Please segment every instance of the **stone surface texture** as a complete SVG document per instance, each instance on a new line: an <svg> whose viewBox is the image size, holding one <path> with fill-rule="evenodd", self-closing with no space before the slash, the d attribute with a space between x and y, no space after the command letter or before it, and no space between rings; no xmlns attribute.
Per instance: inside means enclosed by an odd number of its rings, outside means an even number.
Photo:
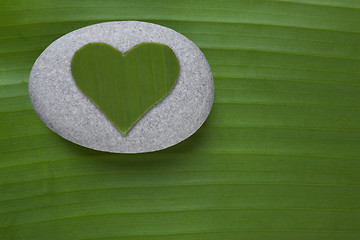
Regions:
<svg viewBox="0 0 360 240"><path fill-rule="evenodd" d="M199 48L191 41L184 36L171 29L150 23L134 21L121 21L119 22L106 22L85 27L69 33L56 40L44 50L34 64L29 78L29 93L31 102L38 116L50 129L69 141L91 149L119 153L136 153L156 151L172 146L186 139L199 129L209 115L214 100L214 83L210 67L205 57ZM102 42L110 45L124 53L141 42L153 42L165 44L172 49L179 61L180 71L178 80L174 88L166 97L147 112L132 128L128 133L124 136L100 110L86 97L76 85L71 74L71 61L74 54L80 47L93 42Z"/></svg>

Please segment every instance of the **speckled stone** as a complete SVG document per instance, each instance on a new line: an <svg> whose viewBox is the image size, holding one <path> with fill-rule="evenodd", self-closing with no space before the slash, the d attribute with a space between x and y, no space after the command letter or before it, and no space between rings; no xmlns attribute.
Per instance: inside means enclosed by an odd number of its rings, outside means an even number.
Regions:
<svg viewBox="0 0 360 240"><path fill-rule="evenodd" d="M159 25L144 22L132 21L123 21L119 22L109 22L92 25L76 30L65 35L55 41L43 51L33 66L29 81L29 93L31 102L38 116L50 129L69 141L91 149L119 153L136 153L156 151L170 147L186 139L199 129L209 115L214 100L214 83L210 67L205 57L199 48L189 39L173 30ZM178 80L174 88L166 97L147 112L132 128L128 133L124 136L100 110L86 97L76 85L71 73L71 60L75 52L84 45L93 42L101 42L111 45L123 53L142 42L155 42L167 45L172 49L179 61L180 71Z"/></svg>

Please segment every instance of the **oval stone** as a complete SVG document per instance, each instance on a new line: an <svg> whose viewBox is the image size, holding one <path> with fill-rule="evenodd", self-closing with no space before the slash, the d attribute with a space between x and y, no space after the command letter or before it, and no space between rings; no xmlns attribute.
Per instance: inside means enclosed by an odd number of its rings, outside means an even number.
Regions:
<svg viewBox="0 0 360 240"><path fill-rule="evenodd" d="M210 67L205 57L201 51L191 40L171 29L156 24L134 21L121 21L119 22L109 22L92 25L71 32L56 40L43 51L34 64L29 79L29 93L31 102L36 113L46 126L67 140L85 147L97 150L118 153L136 153L156 151L170 147L188 138L199 129L209 115L214 100L214 83ZM162 100L143 115L127 134L123 135L93 102L85 96L75 83L71 71L71 60L76 51L85 45L94 42L100 42L105 43L124 53L140 43L145 42L151 42L165 44L172 49L179 62L180 69L178 80L171 92Z"/></svg>

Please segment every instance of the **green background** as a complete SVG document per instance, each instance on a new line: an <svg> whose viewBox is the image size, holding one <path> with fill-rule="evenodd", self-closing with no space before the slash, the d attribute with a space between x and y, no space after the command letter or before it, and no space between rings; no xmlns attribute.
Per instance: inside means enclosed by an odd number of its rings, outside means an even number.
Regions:
<svg viewBox="0 0 360 240"><path fill-rule="evenodd" d="M356 0L302 0L266 1L262 0L204 1L183 0L179 1L96 1L0 0L0 239L142 239L181 239L185 240L200 239L293 239L360 239L360 2ZM154 153L130 155L104 153L86 149L68 142L49 130L37 117L30 103L27 91L27 82L32 65L41 52L54 40L71 31L91 24L111 20L141 20L155 23L174 29L194 41L204 53L212 69L215 82L215 100L211 114L202 128L186 141L166 150Z"/></svg>

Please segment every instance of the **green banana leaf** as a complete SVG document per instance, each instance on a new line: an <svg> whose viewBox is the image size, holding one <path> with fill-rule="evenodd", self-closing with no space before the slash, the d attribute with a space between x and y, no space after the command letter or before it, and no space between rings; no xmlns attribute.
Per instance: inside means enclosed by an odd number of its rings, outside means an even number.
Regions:
<svg viewBox="0 0 360 240"><path fill-rule="evenodd" d="M0 239L41 239L62 240L75 239L188 240L289 239L293 240L314 239L360 239L360 2L356 0L177 0L127 0L80 1L68 0L0 0ZM174 29L194 41L204 53L212 69L215 83L215 99L212 111L207 121L193 136L178 145L162 151L144 154L112 154L95 151L72 144L51 131L39 120L31 106L27 90L27 82L32 65L41 52L52 42L68 32L95 23L119 20L140 20L155 23Z"/></svg>

